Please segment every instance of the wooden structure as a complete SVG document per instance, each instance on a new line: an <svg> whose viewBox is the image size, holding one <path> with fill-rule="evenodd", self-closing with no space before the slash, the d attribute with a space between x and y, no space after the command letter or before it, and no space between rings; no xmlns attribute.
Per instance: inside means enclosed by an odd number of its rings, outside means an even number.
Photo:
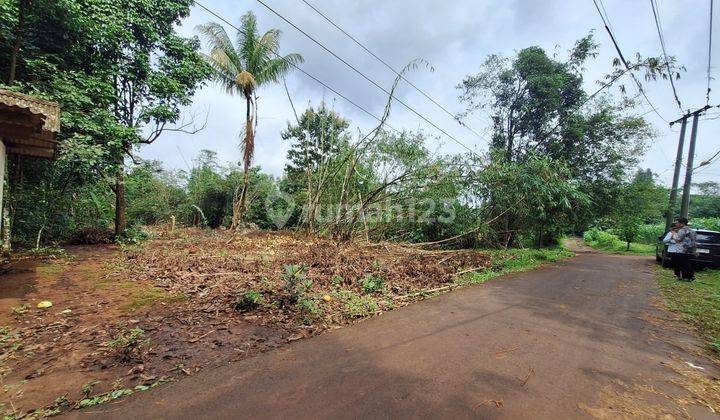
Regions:
<svg viewBox="0 0 720 420"><path fill-rule="evenodd" d="M4 177L7 154L51 159L55 158L59 143L55 138L60 126L60 109L58 104L27 95L0 89L0 177ZM3 186L2 178L0 178L0 208L2 208Z"/></svg>
<svg viewBox="0 0 720 420"><path fill-rule="evenodd" d="M58 142L55 137L60 125L58 104L26 95L0 89L0 135L7 154L12 154L50 159L54 158L57 151Z"/></svg>

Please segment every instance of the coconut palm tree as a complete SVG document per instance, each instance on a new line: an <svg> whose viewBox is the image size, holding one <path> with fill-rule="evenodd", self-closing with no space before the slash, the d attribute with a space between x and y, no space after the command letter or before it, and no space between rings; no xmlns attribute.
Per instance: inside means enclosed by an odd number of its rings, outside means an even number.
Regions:
<svg viewBox="0 0 720 420"><path fill-rule="evenodd" d="M244 220L249 180L249 171L254 151L255 133L257 126L257 89L265 84L278 83L295 65L303 62L303 56L295 53L282 57L278 55L280 30L271 28L261 36L258 31L256 17L251 11L242 16L240 28L233 43L222 25L212 22L200 25L195 29L205 38L210 50L208 54L203 54L204 58L212 68L214 81L224 88L227 93L242 95L246 103L246 120L244 137L242 142L243 156L243 185L238 197L236 190L233 206L232 228L238 228Z"/></svg>

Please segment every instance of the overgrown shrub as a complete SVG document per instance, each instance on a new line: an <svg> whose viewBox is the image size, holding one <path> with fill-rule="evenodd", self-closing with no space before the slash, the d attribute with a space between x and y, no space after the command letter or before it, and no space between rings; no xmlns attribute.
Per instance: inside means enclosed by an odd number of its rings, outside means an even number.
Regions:
<svg viewBox="0 0 720 420"><path fill-rule="evenodd" d="M594 246L601 248L612 248L618 243L622 242L617 235L596 228L592 228L584 233L583 237L586 242L590 243Z"/></svg>
<svg viewBox="0 0 720 420"><path fill-rule="evenodd" d="M712 218L695 218L690 220L690 223L693 228L700 229L705 229L709 230L720 231L720 217L716 217Z"/></svg>

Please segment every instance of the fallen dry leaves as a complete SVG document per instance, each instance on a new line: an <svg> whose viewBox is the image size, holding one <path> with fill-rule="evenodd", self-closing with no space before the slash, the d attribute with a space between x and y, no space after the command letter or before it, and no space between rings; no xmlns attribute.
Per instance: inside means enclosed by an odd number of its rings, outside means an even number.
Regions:
<svg viewBox="0 0 720 420"><path fill-rule="evenodd" d="M93 384L91 395L152 384L170 378L191 375L198 371L248 357L318 333L329 328L398 307L453 288L457 274L491 266L486 255L473 251L425 251L394 244L339 243L323 238L288 232L250 232L239 236L221 230L179 229L172 232L157 232L156 239L119 251L112 247L85 246L68 249L76 258L62 262L28 261L12 275L18 283L33 283L33 287L18 293L22 298L12 305L50 300L54 307L42 311L33 305L20 317L5 316L4 353L1 361L5 409L20 413L43 406L52 407L56 398L62 397L72 402L83 398L82 385ZM147 343L132 362L118 360L111 342L134 329L142 330ZM301 301L288 300L284 265L303 266L302 275L313 284L302 293ZM263 302L246 312L234 309L235 301L249 291L257 291ZM362 283L369 277L381 283L369 291Z"/></svg>

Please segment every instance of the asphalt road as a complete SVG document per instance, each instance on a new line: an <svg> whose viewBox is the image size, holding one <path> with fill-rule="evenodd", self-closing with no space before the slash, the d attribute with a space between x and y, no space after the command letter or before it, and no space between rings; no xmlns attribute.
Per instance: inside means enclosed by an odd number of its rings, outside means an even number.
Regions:
<svg viewBox="0 0 720 420"><path fill-rule="evenodd" d="M616 417L623 411L632 418L665 413L676 416L711 417L710 412L691 405L679 407L672 396L686 397L685 390L670 383L678 376L669 366L678 355L698 366L708 362L699 355L691 356L681 348L698 348L696 340L649 319L664 316L652 303L658 296L652 264L648 259L587 253L546 268L491 281L484 285L465 288L388 313L381 316L218 369L207 371L117 403L69 414L74 417L133 418L293 418L551 418ZM650 387L666 394L634 395L631 387Z"/></svg>

